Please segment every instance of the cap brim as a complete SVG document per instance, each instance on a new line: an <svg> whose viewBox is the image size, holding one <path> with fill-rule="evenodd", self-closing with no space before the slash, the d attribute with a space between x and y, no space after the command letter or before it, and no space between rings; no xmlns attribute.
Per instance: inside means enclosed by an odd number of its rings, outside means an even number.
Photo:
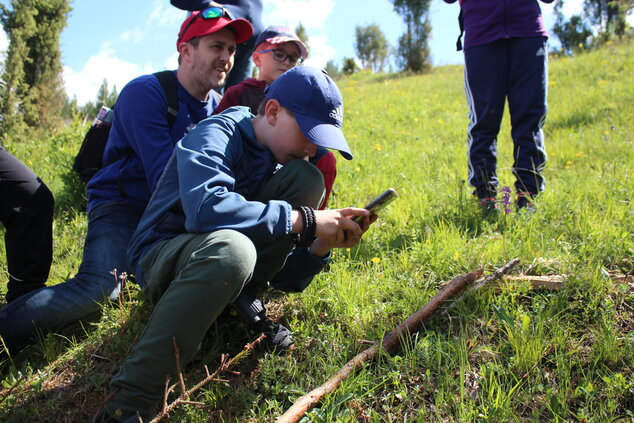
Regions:
<svg viewBox="0 0 634 423"><path fill-rule="evenodd" d="M281 44L287 42L292 42L296 44L300 52L300 56L304 59L307 57L308 53L306 47L301 40L294 38L286 36L277 36L264 40L271 44Z"/></svg>
<svg viewBox="0 0 634 423"><path fill-rule="evenodd" d="M338 150L343 157L348 160L352 160L352 154L341 128L331 124L324 123L319 120L301 113L294 112L295 117L297 122L304 135L312 142L318 146L330 149Z"/></svg>
<svg viewBox="0 0 634 423"><path fill-rule="evenodd" d="M224 25L219 28L214 30L213 32L226 27L233 29L235 33L236 39L236 43L239 44L248 41L252 37L253 33L253 29L250 23L245 19L239 18L228 22Z"/></svg>

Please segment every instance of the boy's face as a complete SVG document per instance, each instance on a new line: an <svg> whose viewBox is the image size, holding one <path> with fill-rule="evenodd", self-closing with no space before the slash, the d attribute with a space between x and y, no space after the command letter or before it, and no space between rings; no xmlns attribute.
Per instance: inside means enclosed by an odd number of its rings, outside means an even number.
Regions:
<svg viewBox="0 0 634 423"><path fill-rule="evenodd" d="M198 45L192 49L191 58L191 67L192 79L201 87L206 91L223 86L228 73L232 68L236 49L235 36L233 32L228 28L224 28L219 31L200 37Z"/></svg>
<svg viewBox="0 0 634 423"><path fill-rule="evenodd" d="M259 51L273 49L278 50L278 54L282 54L296 58L300 58L300 52L298 46L293 41L277 44L263 43L258 46L252 56L254 63L258 69L258 79L263 80L269 85L283 73L288 70L294 67L294 66L287 57L282 62L278 62L274 58L275 51L269 51L265 53L259 53Z"/></svg>
<svg viewBox="0 0 634 423"><path fill-rule="evenodd" d="M317 146L306 138L298 125L296 120L292 113L283 107L279 107L275 121L273 142L267 146L280 164L285 164L292 160L297 159L305 160L315 155Z"/></svg>

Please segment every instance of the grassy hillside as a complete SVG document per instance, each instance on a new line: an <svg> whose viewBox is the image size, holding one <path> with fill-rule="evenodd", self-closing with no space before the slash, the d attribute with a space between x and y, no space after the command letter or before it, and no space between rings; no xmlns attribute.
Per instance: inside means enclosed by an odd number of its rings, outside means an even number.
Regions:
<svg viewBox="0 0 634 423"><path fill-rule="evenodd" d="M566 282L560 290L533 289L527 281L506 282L465 298L447 316L430 319L421 332L406 341L401 352L365 366L303 420L314 422L540 421L633 421L634 413L634 281L621 276L634 273L634 106L634 44L613 45L573 58L551 58L549 80L549 113L545 129L549 161L546 169L547 189L538 199L536 214L509 213L483 220L465 183L467 109L460 66L441 67L427 75L410 77L358 74L338 82L345 100L345 131L356 158L349 163L340 157L332 207L362 205L389 186L401 193L355 250L338 251L329 272L319 275L304 293L283 296L272 293L268 298L270 313L293 329L298 348L286 357L255 352L238 364L239 375L225 375L229 382L214 382L191 398L205 406L181 406L170 421L270 422L285 411L298 397L324 382L365 346L359 340L377 340L434 296L446 280L480 267L489 272L518 256L520 272L532 275L561 275ZM149 311L140 292L131 286L124 304L106 305L103 316L44 339L39 345L5 363L0 373L0 420L13 422L50 421L83 421L96 410L108 394L108 382L142 328ZM60 283L75 272L80 262L86 218L81 206L81 187L68 170L84 130L77 121L71 128L48 138L25 143L5 142L5 146L39 173L56 195L55 254L50 283ZM225 315L211 330L201 352L186 374L190 386L202 377L204 364L215 370L221 353L236 355L247 341L234 318ZM510 129L507 113L500 136L498 167L501 186L513 186ZM7 279L3 250L0 260L0 278Z"/></svg>

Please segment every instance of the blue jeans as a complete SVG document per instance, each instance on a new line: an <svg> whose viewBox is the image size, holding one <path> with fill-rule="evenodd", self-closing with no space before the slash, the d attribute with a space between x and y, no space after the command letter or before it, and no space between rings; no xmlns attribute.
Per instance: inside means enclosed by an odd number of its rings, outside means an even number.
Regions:
<svg viewBox="0 0 634 423"><path fill-rule="evenodd" d="M127 244L141 217L143 210L123 203L110 202L99 205L90 212L88 218L88 228L84 248L83 261L75 277L65 282L33 291L18 298L0 310L0 334L8 348L14 351L34 342L38 334L52 332L64 326L100 312L99 304L110 298L115 299L117 287L114 276L110 272L116 269L118 274L124 272L131 273L126 253Z"/></svg>

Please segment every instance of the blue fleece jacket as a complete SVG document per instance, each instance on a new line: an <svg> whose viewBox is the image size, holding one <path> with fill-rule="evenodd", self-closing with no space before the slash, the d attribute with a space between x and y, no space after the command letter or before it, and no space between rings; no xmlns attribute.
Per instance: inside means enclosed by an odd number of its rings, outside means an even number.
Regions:
<svg viewBox="0 0 634 423"><path fill-rule="evenodd" d="M196 123L212 114L217 104L216 96L210 96L211 101L201 101L190 95L180 83L178 83L178 97L179 103L178 116L170 130L167 118L167 99L158 79L153 75L143 75L129 82L122 90L116 102L112 126L104 154L104 163L114 162L100 170L89 182L87 187L88 205L89 211L101 203L112 201L123 202L139 208L144 209L173 150L174 146Z"/></svg>
<svg viewBox="0 0 634 423"><path fill-rule="evenodd" d="M128 252L137 283L145 286L145 277L139 263L148 251L160 241L173 238L183 233L205 233L220 229L232 229L240 232L255 240L273 237L289 236L292 232L291 205L283 201L274 200L264 203L252 201L273 174L277 166L276 160L270 151L257 141L252 123L253 116L246 107L233 107L220 114L202 121L185 137L178 142L145 212L130 242ZM315 257L305 248L294 249L287 259L284 267L271 282L272 286L285 291L301 291L308 286L313 277L327 265L330 255L323 258Z"/></svg>
<svg viewBox="0 0 634 423"><path fill-rule="evenodd" d="M202 121L185 137L177 143L174 153L132 238L128 252L137 277L142 273L137 266L139 261L151 247L159 241L172 238L182 233L204 233L222 229L231 229L239 231L252 239L286 236L292 233L291 206L287 202L275 200L264 203L252 201L273 174L277 166L276 160L270 151L257 141L252 123L253 116L246 107L233 107L221 114Z"/></svg>

